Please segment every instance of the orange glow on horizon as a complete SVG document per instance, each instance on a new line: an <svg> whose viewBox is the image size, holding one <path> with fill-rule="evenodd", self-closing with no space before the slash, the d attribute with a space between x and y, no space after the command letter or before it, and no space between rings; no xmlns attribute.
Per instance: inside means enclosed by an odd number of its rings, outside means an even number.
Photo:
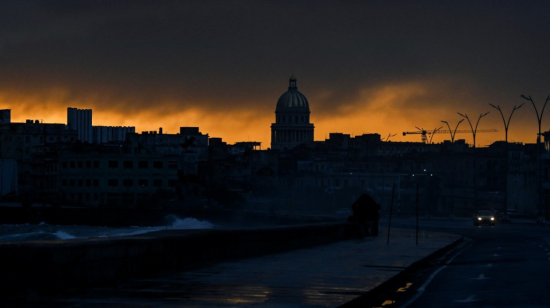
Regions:
<svg viewBox="0 0 550 308"><path fill-rule="evenodd" d="M137 134L143 131L157 131L162 127L164 134L178 134L180 127L199 127L199 131L212 137L219 137L229 144L244 141L256 141L262 143L262 150L270 147L271 125L275 120L274 109L277 97L273 99L273 109L264 113L242 110L227 113L194 107L181 110L176 103L166 103L144 109L126 112L115 109L105 109L105 102L99 103L92 99L78 101L70 100L67 91L56 90L44 95L20 95L0 93L0 109L11 109L12 122L24 122L28 119L39 120L44 123L67 123L67 107L93 110L93 125L114 126L135 126ZM420 134L403 136L403 131L416 131L418 126L430 131L438 127L448 128L439 120L448 118L452 129L461 118L449 106L460 106L460 99L439 104L424 105L418 98L426 95L428 85L420 83L406 83L361 91L355 101L340 104L332 113L319 111L316 102L324 99L325 94L319 93L308 98L311 110L311 121L315 126L315 141L323 141L328 138L330 133L342 133L354 136L370 133L379 133L384 140L391 134L390 141L421 142ZM528 114L523 116L528 120L515 119L509 132L508 142L535 143L537 128ZM478 129L497 128L497 133L478 133L476 140L479 146L486 146L495 141L504 140L504 131L502 121L499 114L491 109L492 120L484 118ZM465 139L467 143L472 144L472 133L456 134L455 140ZM437 134L433 139L434 144L450 139L450 134ZM471 129L465 120L460 126L460 130Z"/></svg>

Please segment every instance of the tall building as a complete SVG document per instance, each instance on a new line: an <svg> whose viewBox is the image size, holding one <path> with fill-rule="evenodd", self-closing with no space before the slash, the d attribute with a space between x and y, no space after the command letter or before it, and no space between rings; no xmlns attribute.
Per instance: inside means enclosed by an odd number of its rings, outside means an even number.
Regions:
<svg viewBox="0 0 550 308"><path fill-rule="evenodd" d="M93 141L92 116L92 109L80 109L68 107L67 112L67 124L70 128L78 131L78 140L89 143Z"/></svg>
<svg viewBox="0 0 550 308"><path fill-rule="evenodd" d="M275 112L276 116L276 123L271 124L271 149L284 150L293 148L301 144L308 144L313 143L314 137L314 126L310 121L310 110L307 98L297 90L297 85L296 78L292 75L289 81L288 91L282 94L278 101Z"/></svg>

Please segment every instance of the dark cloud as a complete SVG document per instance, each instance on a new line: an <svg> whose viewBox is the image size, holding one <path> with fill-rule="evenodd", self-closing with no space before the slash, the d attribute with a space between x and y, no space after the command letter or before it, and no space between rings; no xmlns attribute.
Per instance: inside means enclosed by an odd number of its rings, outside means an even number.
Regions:
<svg viewBox="0 0 550 308"><path fill-rule="evenodd" d="M362 95L390 85L421 83L428 91L411 97L396 107L406 109L439 107L447 103L453 114L457 108L475 114L486 111L489 102L512 106L523 92L545 99L550 78L545 69L549 66L550 39L548 5L546 1L424 1L420 3L402 1L63 1L2 1L0 13L0 91L47 94L52 89L67 90L66 102L93 97L95 107L110 110L139 110L159 108L165 101L167 110L197 107L223 112L256 109L260 112L272 112L277 98L286 90L288 78L292 72L297 76L300 90L309 97L312 108L319 117L350 112L343 104L369 105L369 101L361 101Z"/></svg>

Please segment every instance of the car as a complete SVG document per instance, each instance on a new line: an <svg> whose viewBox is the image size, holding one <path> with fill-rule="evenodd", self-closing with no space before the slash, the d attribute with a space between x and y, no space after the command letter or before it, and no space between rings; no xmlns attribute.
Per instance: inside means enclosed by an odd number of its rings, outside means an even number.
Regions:
<svg viewBox="0 0 550 308"><path fill-rule="evenodd" d="M480 210L474 215L473 219L473 223L476 227L482 224L487 224L493 226L495 225L495 216L493 212L489 210Z"/></svg>

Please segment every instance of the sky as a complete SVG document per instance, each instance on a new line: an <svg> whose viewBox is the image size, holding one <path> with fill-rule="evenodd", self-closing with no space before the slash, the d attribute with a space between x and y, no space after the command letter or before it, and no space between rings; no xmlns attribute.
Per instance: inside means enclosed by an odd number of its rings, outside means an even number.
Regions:
<svg viewBox="0 0 550 308"><path fill-rule="evenodd" d="M539 117L544 131L550 130L550 111L540 114L550 92L550 3L546 1L307 1L207 1L144 1L136 0L58 1L0 0L0 109L11 109L12 122L24 122L27 118L48 123L67 123L67 107L93 110L93 125L136 126L136 132L163 129L164 133L178 133L179 127L198 126L201 132L228 142L259 141L264 149L269 147L277 100L287 90L289 77L293 74L297 79L298 89L309 101L316 140L325 140L333 131L354 136L377 132L384 140L421 142L420 135L402 135L420 128L430 131L447 125L440 121L448 121L453 130L462 118L457 112L468 116L474 128L480 115L490 112L479 121L476 144L481 147L503 139L508 125L508 142L536 143ZM450 140L450 133L433 135L434 143ZM472 144L472 133L465 132L454 137ZM469 121L463 121L457 129L470 130ZM531 102L520 98L521 94L532 97L539 115ZM489 104L502 108L502 114ZM492 128L499 132L482 132Z"/></svg>

